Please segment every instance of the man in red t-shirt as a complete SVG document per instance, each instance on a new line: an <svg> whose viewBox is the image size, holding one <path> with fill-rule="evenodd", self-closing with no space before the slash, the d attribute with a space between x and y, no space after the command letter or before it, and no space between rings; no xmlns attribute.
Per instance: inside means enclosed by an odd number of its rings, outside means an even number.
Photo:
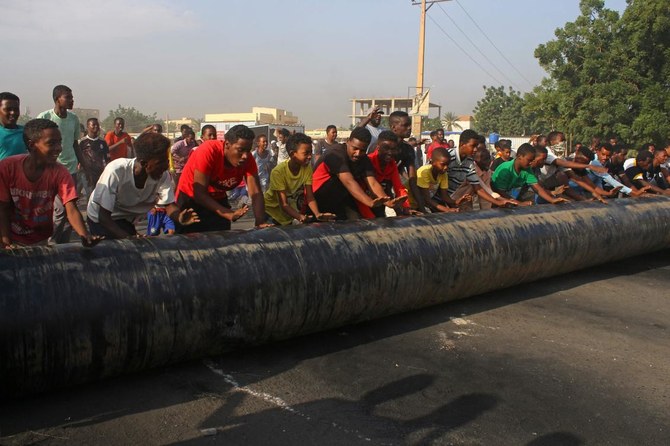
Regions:
<svg viewBox="0 0 670 446"><path fill-rule="evenodd" d="M58 196L63 203L68 220L79 236L84 246L93 246L102 238L91 235L86 228L82 216L76 206L77 194L72 176L65 167L56 161L62 150L62 138L57 124L47 119L36 119L28 122L24 128L24 141L29 150L29 154L11 156L0 161L0 248L11 248L17 245L31 245L45 241L51 236L53 229L54 198Z"/></svg>
<svg viewBox="0 0 670 446"><path fill-rule="evenodd" d="M237 125L230 128L225 135L224 141L216 140L204 141L190 156L182 171L177 188L177 204L184 209L193 208L199 216L200 222L180 229L181 233L229 230L232 223L244 215L248 210L247 204L233 212L227 200L227 191L234 189L244 180L247 186L248 194L251 199L256 228L268 226L265 222L264 202L255 159L250 154L255 136L252 130L244 125Z"/></svg>
<svg viewBox="0 0 670 446"><path fill-rule="evenodd" d="M376 142L376 147L373 153L367 156L373 166L376 179L383 188L387 196L392 198L407 197L408 193L405 187L402 183L395 159L400 150L398 144L400 139L391 131L385 130L380 133ZM362 209L362 204L359 203L359 210L364 218L381 217L385 216L385 209L381 207ZM409 215L411 211L408 203L405 199L402 203L395 206L394 209L397 215ZM372 216L368 215L371 211Z"/></svg>
<svg viewBox="0 0 670 446"><path fill-rule="evenodd" d="M114 122L114 130L107 132L104 138L109 148L109 155L110 161L120 158L132 158L132 139L125 131L124 133L125 122L123 118L117 117Z"/></svg>
<svg viewBox="0 0 670 446"><path fill-rule="evenodd" d="M318 162L313 175L313 191L320 210L337 215L337 220L358 219L361 210L379 207L385 205L393 208L399 203L399 199L390 200L382 187L375 178L374 169L368 157L365 152L371 141L371 133L364 127L356 127L351 133L349 138L344 146L332 150L327 153ZM366 193L365 189L372 192L373 198ZM370 218L375 217L366 213L363 217Z"/></svg>
<svg viewBox="0 0 670 446"><path fill-rule="evenodd" d="M444 141L444 129L438 129L431 132L430 136L432 140L431 144L430 144L426 150L427 162L430 162L433 150L438 147L448 148L450 147L448 143Z"/></svg>

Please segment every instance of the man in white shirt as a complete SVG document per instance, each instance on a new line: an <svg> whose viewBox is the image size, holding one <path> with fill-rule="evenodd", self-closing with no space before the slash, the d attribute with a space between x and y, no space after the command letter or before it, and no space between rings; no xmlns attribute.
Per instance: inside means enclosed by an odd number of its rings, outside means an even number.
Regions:
<svg viewBox="0 0 670 446"><path fill-rule="evenodd" d="M371 133L372 139L367 149L368 154L372 153L375 149L377 144L376 143L379 135L383 130L388 130L380 126L382 118L383 112L379 107L374 107L368 114L365 118L364 118L358 123L357 127L364 127L368 129Z"/></svg>

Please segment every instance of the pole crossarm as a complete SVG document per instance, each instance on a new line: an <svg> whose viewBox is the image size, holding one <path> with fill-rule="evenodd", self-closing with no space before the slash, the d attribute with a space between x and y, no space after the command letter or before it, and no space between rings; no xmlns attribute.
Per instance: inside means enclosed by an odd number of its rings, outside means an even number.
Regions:
<svg viewBox="0 0 670 446"><path fill-rule="evenodd" d="M450 0L427 0L426 3L426 11L427 11L434 5L432 4L439 3L448 1L452 1ZM411 0L412 5L422 5L422 2L419 0Z"/></svg>

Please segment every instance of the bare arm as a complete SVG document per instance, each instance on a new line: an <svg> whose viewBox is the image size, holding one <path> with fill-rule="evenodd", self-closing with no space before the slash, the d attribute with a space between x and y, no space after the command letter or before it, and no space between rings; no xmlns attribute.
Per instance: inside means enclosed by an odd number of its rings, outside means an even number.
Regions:
<svg viewBox="0 0 670 446"><path fill-rule="evenodd" d="M408 186L411 193L413 197L417 197L417 199L420 209L424 209L425 203L422 203L423 196L421 191L417 184L417 169L413 164L409 166L408 173L409 176L408 181Z"/></svg>
<svg viewBox="0 0 670 446"><path fill-rule="evenodd" d="M181 210L175 203L171 203L166 206L166 212L169 217L175 222L183 226L186 226L200 221L197 213L192 209L187 209Z"/></svg>
<svg viewBox="0 0 670 446"><path fill-rule="evenodd" d="M362 118L360 122L357 125L357 127L364 127L370 122L373 117L379 113L379 107L375 107L370 111L366 117Z"/></svg>
<svg viewBox="0 0 670 446"><path fill-rule="evenodd" d="M1 245L0 247L5 248L9 248L12 244L11 240L10 223L10 210L11 206L9 202L2 201L0 204L0 233Z"/></svg>
<svg viewBox="0 0 670 446"><path fill-rule="evenodd" d="M563 198L555 198L541 186L537 183L530 185L530 186L538 195L551 204L555 204L568 201Z"/></svg>
<svg viewBox="0 0 670 446"><path fill-rule="evenodd" d="M295 209L289 205L287 196L286 191L275 191L279 202L280 208L283 212L299 222L304 223L307 219L306 215L302 214Z"/></svg>
<svg viewBox="0 0 670 446"><path fill-rule="evenodd" d="M135 233L129 233L123 230L112 218L111 212L108 210L101 207L99 209L98 216L99 224L105 228L108 231L113 234L115 238L123 238L132 237L138 235ZM69 220L69 213L68 218Z"/></svg>
<svg viewBox="0 0 670 446"><path fill-rule="evenodd" d="M378 198L374 200L366 194L350 172L341 172L337 174L338 178L353 198L365 205L369 207L375 207L385 201L384 198Z"/></svg>
<svg viewBox="0 0 670 446"><path fill-rule="evenodd" d="M74 152L79 163L81 164L83 159L84 159L81 152L79 144L75 139L73 146Z"/></svg>
<svg viewBox="0 0 670 446"><path fill-rule="evenodd" d="M128 143L128 142L125 138L120 140L108 147L110 151L114 149L124 143Z"/></svg>
<svg viewBox="0 0 670 446"><path fill-rule="evenodd" d="M441 198L450 208L454 208L458 206L457 204L451 197L448 193L448 190L443 189L439 188L438 194L439 193Z"/></svg>
<svg viewBox="0 0 670 446"><path fill-rule="evenodd" d="M194 173L194 182L193 187L194 195L193 199L197 203L221 217L234 222L248 211L248 207L245 206L235 211L222 205L209 195L207 188L209 184L209 176L208 176L196 169Z"/></svg>
<svg viewBox="0 0 670 446"><path fill-rule="evenodd" d="M493 204L500 207L510 204L514 205L518 205L519 203L518 201L513 199L506 194L500 194L502 198L495 198L488 192L479 184L473 184L472 186L477 194L480 198Z"/></svg>
<svg viewBox="0 0 670 446"><path fill-rule="evenodd" d="M144 128L138 135L135 139L135 140L141 136L149 132L153 129L153 124Z"/></svg>
<svg viewBox="0 0 670 446"><path fill-rule="evenodd" d="M661 168L661 169L663 176L668 184L670 184L670 169L669 169L662 167Z"/></svg>
<svg viewBox="0 0 670 446"><path fill-rule="evenodd" d="M337 215L330 213L321 213L318 207L318 204L313 194L312 185L306 185L305 187L306 201L308 206L316 218L317 220L326 221L331 221L335 219Z"/></svg>
<svg viewBox="0 0 670 446"><path fill-rule="evenodd" d="M555 164L560 167L566 168L577 169L589 169L595 172L602 173L607 173L607 168L600 166L596 166L589 164L584 164L571 161L560 158L555 159Z"/></svg>
<svg viewBox="0 0 670 446"><path fill-rule="evenodd" d="M578 185L584 189L592 194L594 198L601 202L606 203L606 202L602 197L600 193L592 182L588 178L582 177L578 175L571 171L567 172L568 177Z"/></svg>
<svg viewBox="0 0 670 446"><path fill-rule="evenodd" d="M80 236L82 245L86 247L91 247L95 245L104 238L103 237L97 236L92 236L88 231L84 222L83 218L76 205L76 200L72 200L64 204L68 220L75 231Z"/></svg>
<svg viewBox="0 0 670 446"><path fill-rule="evenodd" d="M439 203L432 198L430 194L430 190L428 188L424 188L418 187L419 188L423 203L425 203L425 207L428 207L431 211L436 212L447 212L458 211L458 209L452 209ZM423 208L419 209L423 211Z"/></svg>
<svg viewBox="0 0 670 446"><path fill-rule="evenodd" d="M376 179L374 176L366 176L366 182L368 186L373 193L376 197L385 197L389 198L381 185Z"/></svg>
<svg viewBox="0 0 670 446"><path fill-rule="evenodd" d="M647 188L647 190L657 194L666 195L666 196L670 195L670 189L666 189L666 190L660 188L644 180L637 180L642 184L643 188Z"/></svg>
<svg viewBox="0 0 670 446"><path fill-rule="evenodd" d="M263 195L259 178L257 174L253 174L246 177L247 190L252 202L252 208L255 219L255 226L264 225L265 223L265 212Z"/></svg>

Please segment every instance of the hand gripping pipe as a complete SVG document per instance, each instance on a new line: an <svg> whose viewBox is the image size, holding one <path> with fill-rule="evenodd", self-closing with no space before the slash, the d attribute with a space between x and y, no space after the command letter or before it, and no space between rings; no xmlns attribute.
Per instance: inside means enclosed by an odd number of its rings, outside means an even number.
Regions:
<svg viewBox="0 0 670 446"><path fill-rule="evenodd" d="M32 393L230 351L246 345L261 344L429 306L670 247L670 200L663 198L614 200L607 205L586 203L414 217L272 228L245 232L215 233L104 242L90 250L75 244L0 252L0 398Z"/></svg>

